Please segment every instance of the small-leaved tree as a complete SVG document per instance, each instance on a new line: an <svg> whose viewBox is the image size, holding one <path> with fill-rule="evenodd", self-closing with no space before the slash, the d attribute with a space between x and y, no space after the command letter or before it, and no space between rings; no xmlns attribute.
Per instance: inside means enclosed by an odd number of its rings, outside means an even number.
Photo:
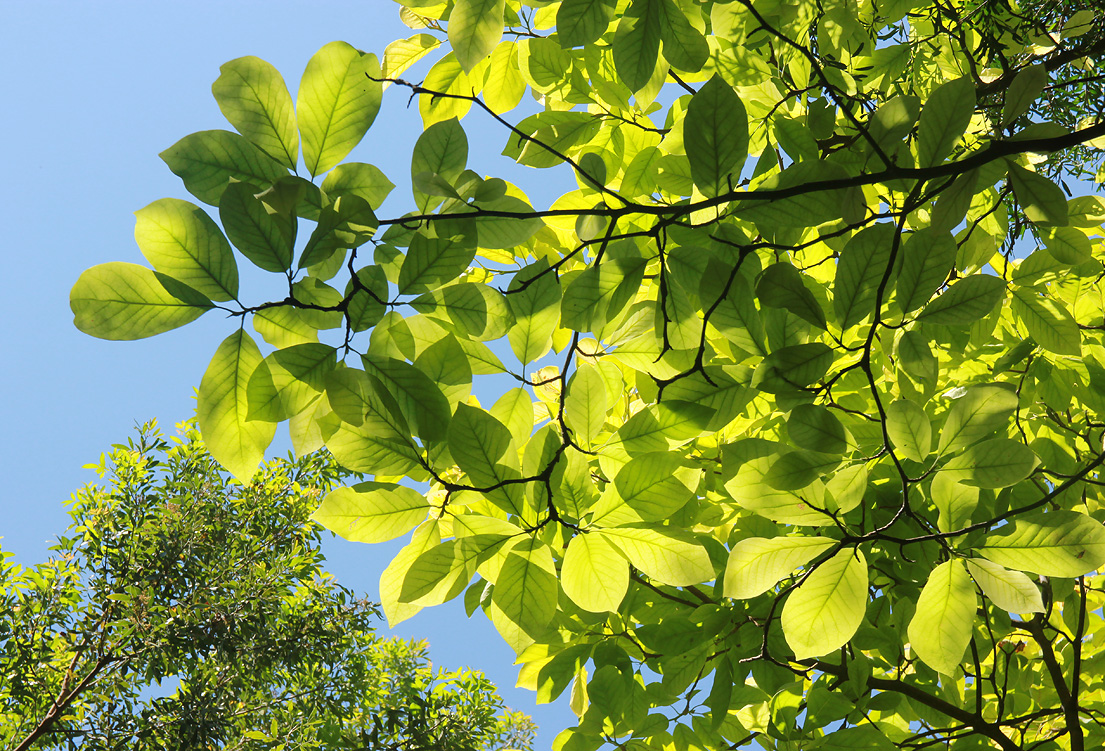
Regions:
<svg viewBox="0 0 1105 751"><path fill-rule="evenodd" d="M811 748L1073 749L1105 746L1101 581L1090 575L1105 563L1102 497L1105 427L1105 201L1069 178L1101 173L1104 28L1092 3L971 0L401 0L401 18L417 32L376 56L335 41L309 60L294 101L278 71L252 56L227 62L212 91L237 133L216 129L187 136L161 155L205 208L163 198L138 212L137 244L153 268L114 262L88 269L71 292L77 326L95 336L122 340L159 334L217 309L233 322L199 385L199 423L216 457L241 478L252 475L279 422L287 421L299 453L326 446L342 466L374 477L327 495L315 518L347 538L374 543L414 532L381 578L381 600L392 623L453 597L486 614L518 655L522 682L547 701L570 689L579 725L560 734L557 749ZM400 213L376 215L393 185L374 165L343 161L370 128L385 95L395 107L415 99L425 126L412 147L411 194ZM469 115L480 111L480 139L501 138L505 155L530 168L571 170L578 187L536 210L521 188L468 164ZM239 258L287 279L287 294L266 302L239 293ZM517 388L480 390L481 375L509 373ZM417 83L407 68L422 58L433 63Z"/></svg>
<svg viewBox="0 0 1105 751"><path fill-rule="evenodd" d="M0 746L16 751L78 749L85 751L179 749L411 751L529 749L534 727L526 716L506 711L490 682L480 672L434 670L427 660L425 643L375 636L376 608L333 581L322 569L319 527L307 519L321 496L347 475L322 452L292 462L272 461L245 486L226 477L191 427L176 441L165 440L151 422L125 445L118 445L95 466L109 486L89 485L70 499L71 527L58 540L50 560L30 568L0 562Z"/></svg>

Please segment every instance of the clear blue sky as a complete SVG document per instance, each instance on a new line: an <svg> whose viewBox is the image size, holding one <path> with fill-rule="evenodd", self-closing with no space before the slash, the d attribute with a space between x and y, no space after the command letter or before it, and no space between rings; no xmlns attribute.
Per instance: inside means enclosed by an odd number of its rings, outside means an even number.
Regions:
<svg viewBox="0 0 1105 751"><path fill-rule="evenodd" d="M87 337L73 329L68 290L84 268L110 260L144 262L133 240L134 211L161 197L192 198L156 155L185 135L199 130L229 128L209 91L222 63L242 55L257 55L280 69L293 94L308 58L325 43L339 39L380 55L388 41L414 33L398 22L398 6L388 0L316 3L247 0L159 3L132 0L91 3L14 0L5 3L0 33L0 81L5 113L0 129L7 167L0 195L6 282L0 305L4 329L0 382L4 395L0 436L4 481L0 496L0 545L27 566L46 558L49 541L67 525L63 502L75 488L95 478L81 466L132 434L135 424L156 417L167 430L193 413L192 394L216 346L235 326L213 313L182 329L139 342L107 342ZM514 688L513 655L481 613L468 620L457 601L419 614L394 632L429 639L435 664L451 667L467 665L486 671L512 706L532 714L542 727L536 748L548 748L558 729L575 720L565 702L535 707L532 693ZM409 154L422 125L403 91L388 89L378 121L350 159L376 164L398 185L380 214L396 216L410 209ZM472 147L469 166L480 172L512 178L540 205L575 184L570 175L524 170L497 156L507 136L475 112L464 121ZM378 598L378 575L399 545L370 547L336 541L323 549L341 583ZM274 450L286 451L280 432ZM423 66L407 76L421 78Z"/></svg>

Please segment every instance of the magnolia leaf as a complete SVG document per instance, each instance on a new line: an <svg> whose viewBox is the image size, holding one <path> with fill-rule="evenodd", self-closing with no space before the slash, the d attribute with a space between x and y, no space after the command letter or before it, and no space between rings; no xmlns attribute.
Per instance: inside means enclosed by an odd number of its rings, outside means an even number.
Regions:
<svg viewBox="0 0 1105 751"><path fill-rule="evenodd" d="M603 379L597 368L587 363L582 363L577 368L576 372L568 384L568 391L564 404L564 420L574 436L589 444L600 432L606 420L608 407L606 390Z"/></svg>
<svg viewBox="0 0 1105 751"><path fill-rule="evenodd" d="M239 132L270 156L293 171L297 167L299 154L299 137L292 100L282 76L270 63L252 56L235 59L221 66L219 78L212 84L212 91L223 114Z"/></svg>
<svg viewBox="0 0 1105 751"><path fill-rule="evenodd" d="M896 285L896 301L903 314L909 314L926 303L945 281L954 266L958 248L950 232L938 232L932 229L922 229L910 235L903 248L901 265Z"/></svg>
<svg viewBox="0 0 1105 751"><path fill-rule="evenodd" d="M423 495L410 488L390 483L365 482L349 487L338 488L327 494L311 518L342 537L350 541L371 543L387 541L403 535L424 521L429 510L429 503Z"/></svg>
<svg viewBox="0 0 1105 751"><path fill-rule="evenodd" d="M198 199L210 205L218 205L223 192L231 180L247 183L264 189L288 174L288 170L240 135L228 131L214 130L197 132L183 138L160 155L172 172L181 178L187 190Z"/></svg>
<svg viewBox="0 0 1105 751"><path fill-rule="evenodd" d="M166 198L154 202L136 212L135 240L143 254L156 270L185 284L212 300L225 301L236 299L238 292L238 271L229 243L212 219L200 208L186 201Z"/></svg>
<svg viewBox="0 0 1105 751"><path fill-rule="evenodd" d="M899 399L886 407L886 430L892 442L905 458L919 462L924 460L931 451L931 423L924 410L915 403L906 399Z"/></svg>
<svg viewBox="0 0 1105 751"><path fill-rule="evenodd" d="M886 273L894 240L894 225L889 223L879 223L866 228L852 237L841 252L833 288L835 313L841 327L846 329L862 321L874 311L876 293Z"/></svg>
<svg viewBox="0 0 1105 751"><path fill-rule="evenodd" d="M915 614L908 627L908 636L911 647L926 664L944 675L953 676L971 639L977 605L977 598L973 584L961 562L952 560L942 563L931 572L918 600Z"/></svg>
<svg viewBox="0 0 1105 751"><path fill-rule="evenodd" d="M684 122L684 138L694 183L705 196L712 197L732 190L733 184L739 180L740 171L748 152L747 113L736 92L716 73L691 99Z"/></svg>
<svg viewBox="0 0 1105 751"><path fill-rule="evenodd" d="M250 377L262 361L261 353L251 337L240 328L224 340L217 349L201 381L197 399L197 422L205 437L205 442L213 457L242 482L248 482L255 472L275 434L276 423L261 421L248 421L247 389Z"/></svg>
<svg viewBox="0 0 1105 751"><path fill-rule="evenodd" d="M949 411L943 428L940 432L939 452L953 451L967 446L1003 428L1018 407L1019 399L1014 390L1002 384L983 384L968 387L955 401Z"/></svg>
<svg viewBox="0 0 1105 751"><path fill-rule="evenodd" d="M692 535L680 529L669 527L641 526L622 526L602 530L600 534L627 557L634 566L651 579L663 584L674 586L687 586L712 580L715 576L714 569L706 550Z"/></svg>
<svg viewBox="0 0 1105 751"><path fill-rule="evenodd" d="M1068 221L1068 213L1066 197L1061 188L1044 176L1015 164L1010 164L1008 175L1014 194L1028 219L1038 225L1046 227L1067 225Z"/></svg>
<svg viewBox="0 0 1105 751"><path fill-rule="evenodd" d="M306 410L326 389L326 375L336 367L336 350L331 346L319 343L306 343L279 350L267 356L251 375L247 386L248 420L261 420L271 422L281 422Z"/></svg>
<svg viewBox="0 0 1105 751"><path fill-rule="evenodd" d="M503 32L503 18L505 7L505 0L457 0L449 16L448 37L459 62L466 73L470 73L476 65L489 55L499 42Z"/></svg>
<svg viewBox="0 0 1105 751"><path fill-rule="evenodd" d="M525 539L510 549L496 579L489 614L493 624L510 646L518 653L541 636L556 614L559 588L553 556L549 546L537 540Z"/></svg>
<svg viewBox="0 0 1105 751"><path fill-rule="evenodd" d="M803 404L794 408L787 419L787 432L792 442L801 448L816 452L836 454L843 453L847 447L847 437L843 426L840 421L831 411L819 405Z"/></svg>
<svg viewBox="0 0 1105 751"><path fill-rule="evenodd" d="M1020 442L1005 438L996 438L971 446L964 452L947 463L943 469L960 477L960 482L984 488L1002 488L1012 486L1028 477L1039 463L1039 459L1031 449Z"/></svg>
<svg viewBox="0 0 1105 751"><path fill-rule="evenodd" d="M590 612L616 612L628 589L629 579L629 563L608 540L600 534L581 534L573 537L567 546L561 572L561 583L567 595L576 605Z"/></svg>
<svg viewBox="0 0 1105 751"><path fill-rule="evenodd" d="M1008 568L1056 577L1077 577L1098 569L1105 564L1105 530L1099 522L1088 516L1071 511L1055 511L1015 517L1008 525L989 535L977 552L993 562Z"/></svg>
<svg viewBox="0 0 1105 751"><path fill-rule="evenodd" d="M969 571L985 595L998 607L1009 612L1019 614L1041 612L1045 611L1040 591L1027 575L1019 571L1011 571L993 562L983 559L968 559L966 563Z"/></svg>
<svg viewBox="0 0 1105 751"><path fill-rule="evenodd" d="M789 263L776 263L765 270L756 285L756 295L763 306L783 308L803 319L818 328L826 329L826 320L824 312L814 296L805 286L797 269Z"/></svg>
<svg viewBox="0 0 1105 751"><path fill-rule="evenodd" d="M1003 109L1002 124L1008 126L1020 116L1027 112L1043 91L1048 79L1047 67L1042 63L1036 63L1025 67L1015 76L1006 91Z"/></svg>
<svg viewBox="0 0 1105 751"><path fill-rule="evenodd" d="M974 82L967 76L942 84L930 94L923 107L919 118L917 142L918 166L927 167L942 163L963 135L969 124L976 105Z"/></svg>
<svg viewBox="0 0 1105 751"><path fill-rule="evenodd" d="M556 22L557 33L561 44L566 47L577 47L593 43L606 31L613 19L616 5L615 0L563 0L557 11Z"/></svg>
<svg viewBox="0 0 1105 751"><path fill-rule="evenodd" d="M803 536L787 536L768 539L755 537L742 539L735 545L730 553L724 576L723 592L726 597L745 599L755 597L773 588L778 582L835 545L835 541L827 538Z"/></svg>
<svg viewBox="0 0 1105 751"><path fill-rule="evenodd" d="M931 482L929 494L939 513L937 525L940 532L950 532L965 528L971 522L971 516L978 504L979 498L979 491L977 487L972 487L959 482L955 472L936 472Z"/></svg>
<svg viewBox="0 0 1105 751"><path fill-rule="evenodd" d="M786 641L798 659L823 656L839 648L850 640L858 628L866 611L868 574L866 561L860 549L844 549L817 566L788 597L781 612L781 624Z"/></svg>
<svg viewBox="0 0 1105 751"><path fill-rule="evenodd" d="M111 262L89 268L81 274L70 293L70 304L76 328L90 335L111 340L132 340L153 336L189 323L213 307L210 300L195 290L171 278L135 264Z"/></svg>
<svg viewBox="0 0 1105 751"><path fill-rule="evenodd" d="M253 263L264 270L277 273L285 272L291 268L297 225L290 215L286 216L271 211L255 194L255 189L247 183L234 182L227 186L219 200L219 215L230 241Z"/></svg>
<svg viewBox="0 0 1105 751"><path fill-rule="evenodd" d="M296 103L304 160L311 175L316 176L338 164L363 137L375 119L381 103L382 87L380 82L381 72L376 56L358 51L345 42L331 42L320 49L310 60L301 79Z"/></svg>
<svg viewBox="0 0 1105 751"><path fill-rule="evenodd" d="M975 274L958 280L952 284L941 294L926 305L916 319L930 323L946 325L960 325L969 324L989 314L1004 296L1005 282L999 277L983 274Z"/></svg>
<svg viewBox="0 0 1105 751"><path fill-rule="evenodd" d="M1081 335L1077 322L1060 300L1053 297L1041 295L1036 288L1013 286L1011 304L1012 312L1028 331L1029 335L1044 349L1059 355L1079 356L1081 352Z"/></svg>

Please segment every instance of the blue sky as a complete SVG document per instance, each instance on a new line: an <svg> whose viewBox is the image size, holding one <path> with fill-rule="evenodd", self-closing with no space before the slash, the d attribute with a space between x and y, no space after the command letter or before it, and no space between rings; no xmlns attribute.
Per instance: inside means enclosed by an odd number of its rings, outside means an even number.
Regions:
<svg viewBox="0 0 1105 751"><path fill-rule="evenodd" d="M46 558L49 541L67 525L63 502L75 488L95 478L83 467L113 443L126 440L136 424L156 417L166 430L193 414L192 394L218 342L235 327L213 313L182 329L139 342L108 342L90 338L73 329L68 290L84 268L107 261L144 262L133 239L134 211L161 197L192 198L156 155L189 132L228 127L209 90L223 62L253 54L278 67L293 93L307 60L320 47L336 38L381 55L388 41L414 33L398 21L398 6L388 0L304 3L244 0L178 3L124 2L85 3L18 0L5 4L0 33L0 82L6 115L0 127L8 168L0 202L8 282L0 299L4 331L0 383L6 396L0 415L0 448L5 477L0 496L0 545L27 566ZM532 693L514 688L513 654L482 615L468 619L457 601L421 613L393 633L428 638L435 664L451 667L466 665L486 671L512 706L532 714L542 727L536 748L548 748L557 731L575 720L565 702L535 707ZM397 186L380 215L394 217L410 209L409 154L422 125L403 91L391 87L372 131L349 158L378 165ZM475 112L463 121L471 142L470 168L513 179L540 205L575 184L570 175L521 169L498 156L506 134ZM323 548L340 582L377 598L379 574L401 543L371 547L334 540ZM283 454L287 445L280 432L272 451ZM406 77L421 78L423 66Z"/></svg>

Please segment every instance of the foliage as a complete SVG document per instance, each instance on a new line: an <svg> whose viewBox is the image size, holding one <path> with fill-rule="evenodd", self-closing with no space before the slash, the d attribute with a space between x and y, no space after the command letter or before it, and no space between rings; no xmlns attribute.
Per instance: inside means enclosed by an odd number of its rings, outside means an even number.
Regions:
<svg viewBox="0 0 1105 751"><path fill-rule="evenodd" d="M374 636L375 606L354 597L322 571L319 528L307 519L321 495L347 474L322 454L269 463L247 487L224 478L192 428L170 444L151 422L128 445L118 445L94 467L112 480L108 489L89 485L70 500L71 527L54 545L52 560L29 569L4 561L0 575L0 738L9 749L366 749L393 750L528 747L533 725L524 715L506 712L492 685L479 672L434 670L426 658L426 643Z"/></svg>
<svg viewBox="0 0 1105 751"><path fill-rule="evenodd" d="M240 135L217 131L189 135L162 155L191 193L218 210L228 240L194 207L187 241L138 241L155 271L118 263L87 270L71 294L78 327L106 339L153 335L217 307L242 323L219 347L200 387L200 424L220 462L248 478L281 420L301 453L325 444L343 466L375 477L326 496L315 518L349 539L375 542L414 532L381 579L382 604L391 622L461 594L469 611L483 610L518 655L522 682L546 702L568 690L580 723L559 736L556 749L733 748L1088 748L1105 746L1100 641L1105 534L1101 499L1105 402L1104 199L1063 193L1072 148L1099 161L1105 126L1095 99L1105 42L1093 8L1076 4L930 0L402 0L401 17L418 32L376 56L329 44L307 66L295 108L279 74L250 57L226 64L259 94L215 95ZM399 107L413 94L426 127L413 146L409 214L376 216L393 185L375 166L341 161L367 129L385 95ZM579 187L537 211L519 187L469 168L464 115L475 109L499 122L505 155L532 169L571 169ZM287 276L289 296L258 304L239 300L232 244L259 267ZM479 377L505 373L519 384L479 403ZM291 173L295 120L311 182ZM399 78L424 56L434 61L419 84ZM185 210L154 204L165 227ZM245 328L246 319L273 350L265 355Z"/></svg>

